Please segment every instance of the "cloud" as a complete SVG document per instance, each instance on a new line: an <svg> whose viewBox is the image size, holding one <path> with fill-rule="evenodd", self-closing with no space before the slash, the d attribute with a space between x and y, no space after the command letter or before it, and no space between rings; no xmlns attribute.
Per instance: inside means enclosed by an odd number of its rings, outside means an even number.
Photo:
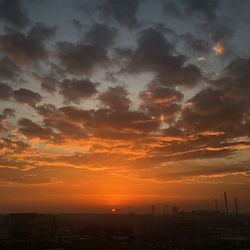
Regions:
<svg viewBox="0 0 250 250"><path fill-rule="evenodd" d="M220 0L205 1L193 0L180 0L178 1L163 1L163 11L167 17L172 17L177 18L184 22L191 22L196 29L192 34L191 32L179 35L179 39L185 42L188 49L195 52L206 54L213 52L213 48L220 44L224 49L223 53L216 53L216 55L222 55L224 59L235 54L231 41L233 37L238 25L240 21L236 18L229 14L231 12L227 9L234 9L233 2L231 2ZM239 0L239 5L243 4Z"/></svg>
<svg viewBox="0 0 250 250"><path fill-rule="evenodd" d="M86 139L88 135L87 136L87 131L85 126L83 122L85 117L84 115L88 112L75 107L69 106L64 107L59 109L52 105L48 105L44 104L37 107L38 112L43 118L44 127L58 131L55 139L58 140L55 142L62 142L66 139Z"/></svg>
<svg viewBox="0 0 250 250"><path fill-rule="evenodd" d="M93 112L89 120L85 120L85 125L91 129L93 128L97 136L106 137L110 136L108 132L114 131L118 140L119 136L125 139L126 135L129 140L131 133L131 136L139 135L136 136L144 135L142 134L152 132L157 130L159 126L159 122L147 114L139 111L129 111L125 112L119 111L115 111L107 109L100 109ZM106 135L104 134L106 130ZM111 134L112 138L112 132Z"/></svg>
<svg viewBox="0 0 250 250"><path fill-rule="evenodd" d="M88 44L93 44L91 45L107 48L113 45L117 36L118 32L118 30L114 28L112 28L104 24L100 24L96 23L89 27L89 28L85 33L85 43ZM100 38L101 36L101 40Z"/></svg>
<svg viewBox="0 0 250 250"><path fill-rule="evenodd" d="M195 0L187 0L189 1L184 0L181 2L186 3L186 14L200 14L205 18L208 20L209 20L213 19L217 17L217 13L216 12L219 6L220 1L216 0L205 1Z"/></svg>
<svg viewBox="0 0 250 250"><path fill-rule="evenodd" d="M224 91L226 96L238 102L244 102L248 107L248 109L250 104L249 100L250 88L248 82L248 80L250 76L250 69L249 71L250 63L250 59L246 58L236 58L236 59L232 61L227 65L222 73L221 77L220 77L215 80L211 80L210 83L211 83L216 87Z"/></svg>
<svg viewBox="0 0 250 250"><path fill-rule="evenodd" d="M180 92L174 89L163 86L160 85L154 82L151 84L150 84L146 90L141 92L140 95L140 96L144 101L146 104L151 105L157 105L161 106L162 105L164 106L170 104L174 102L178 102L182 100L183 96L184 95Z"/></svg>
<svg viewBox="0 0 250 250"><path fill-rule="evenodd" d="M202 24L200 24L200 29L203 31L205 35L208 34L208 38L209 38L208 42L210 43L210 47L217 56L224 56L224 58L229 57L234 55L235 53L233 50L232 42L231 41L234 36L235 30L235 26L227 24L228 20L221 20L223 21L209 22Z"/></svg>
<svg viewBox="0 0 250 250"><path fill-rule="evenodd" d="M92 110L84 110L78 107L72 106L65 106L58 109L57 111L54 107L54 112L59 112L65 116L65 119L69 119L73 121L80 122L80 123L87 120L90 120L92 116ZM48 116L49 114L49 112L51 112L53 108L48 108L48 109L43 111L42 113L44 116Z"/></svg>
<svg viewBox="0 0 250 250"><path fill-rule="evenodd" d="M181 124L184 128L189 130L198 132L202 131L211 130L223 131L229 133L229 134L234 132L241 131L242 123L241 123L245 108L243 104L225 96L225 94L223 91L210 88L199 91L192 99L191 98L182 113Z"/></svg>
<svg viewBox="0 0 250 250"><path fill-rule="evenodd" d="M42 80L41 85L41 89L44 90L49 93L53 93L56 92L57 88L59 85L59 81L58 81L54 78L47 76L48 77L44 77Z"/></svg>
<svg viewBox="0 0 250 250"><path fill-rule="evenodd" d="M56 32L56 27L54 26L50 27L43 23L36 23L36 24L32 26L28 34L29 37L34 40L39 41L37 40L44 41L45 41L54 37Z"/></svg>
<svg viewBox="0 0 250 250"><path fill-rule="evenodd" d="M6 131L5 117L4 116L0 114L0 132L5 131Z"/></svg>
<svg viewBox="0 0 250 250"><path fill-rule="evenodd" d="M2 151L6 151L6 150L13 153L19 153L24 151L31 147L30 146L30 145L20 140L11 139L9 138L4 138L4 137L0 139L0 149L4 150Z"/></svg>
<svg viewBox="0 0 250 250"><path fill-rule="evenodd" d="M88 75L92 73L96 69L100 67L104 66L108 64L109 60L106 49L102 46L98 46L90 44L78 43L74 44L69 42L59 42L57 46L57 55L68 72L73 74L82 75L80 74Z"/></svg>
<svg viewBox="0 0 250 250"><path fill-rule="evenodd" d="M93 15L97 10L98 5L98 1L96 0L74 0L73 4L76 10L81 11L85 12L84 13L84 14Z"/></svg>
<svg viewBox="0 0 250 250"><path fill-rule="evenodd" d="M0 36L0 51L10 60L17 64L17 65L32 64L36 62L48 58L48 53L45 46L45 41L49 39L54 36L55 32L55 27L48 27L41 23L37 23L31 28L27 34L24 34L18 31L11 30L5 34Z"/></svg>
<svg viewBox="0 0 250 250"><path fill-rule="evenodd" d="M15 81L18 77L20 73L21 69L11 61L10 60L6 58L2 58L0 61L0 79L8 80L13 81Z"/></svg>
<svg viewBox="0 0 250 250"><path fill-rule="evenodd" d="M40 94L32 91L28 89L20 88L19 90L15 90L13 91L13 95L14 99L18 102L27 104L33 107L38 103L41 102L42 98Z"/></svg>
<svg viewBox="0 0 250 250"><path fill-rule="evenodd" d="M152 28L141 31L138 41L138 45L136 49L128 54L128 58L127 71L131 73L150 72L154 73L157 81L163 85L168 86L182 85L188 87L196 85L201 78L201 73L199 69L194 65L186 63L187 59L185 56L177 54L173 46L168 42L163 34L159 31Z"/></svg>
<svg viewBox="0 0 250 250"><path fill-rule="evenodd" d="M140 98L144 101L141 105L142 108L147 110L152 115L157 117L163 121L167 121L173 118L174 115L179 111L181 106L177 103L181 101L183 97L182 93L172 88L165 87L160 85L155 82L149 84L147 89L143 91L140 94Z"/></svg>
<svg viewBox="0 0 250 250"><path fill-rule="evenodd" d="M6 117L15 117L15 112L17 112L13 109L9 108L5 108L3 111L3 116Z"/></svg>
<svg viewBox="0 0 250 250"><path fill-rule="evenodd" d="M137 26L138 24L137 16L136 16L139 6L142 1L143 0L129 0L123 1L109 0L105 0L99 7L99 9L104 18L110 20L114 20L119 24L128 28L131 29Z"/></svg>
<svg viewBox="0 0 250 250"><path fill-rule="evenodd" d="M212 48L211 41L209 41L204 39L196 38L193 34L189 33L185 33L185 34L179 36L180 40L181 40L185 42L185 45L188 51L192 52L190 53L195 53L205 55L209 54L211 51L211 46Z"/></svg>
<svg viewBox="0 0 250 250"><path fill-rule="evenodd" d="M249 68L250 64L250 60L246 58L237 58L229 63L225 68L220 77L214 80L210 81L213 87L219 88L219 91L223 92L223 97L225 101L235 104L231 107L231 111L228 110L234 120L235 125L234 133L238 132L240 134L249 134L249 121L250 103L249 99L250 89L248 82L249 82L250 73Z"/></svg>
<svg viewBox="0 0 250 250"><path fill-rule="evenodd" d="M210 21L211 20L215 19L217 16L217 10L219 9L220 1L216 0L207 1L193 0L181 0L179 1L164 1L163 4L163 12L167 15L182 18L193 16L198 18L202 18Z"/></svg>
<svg viewBox="0 0 250 250"><path fill-rule="evenodd" d="M1 0L0 3L0 21L4 23L5 24L14 26L18 28L22 28L26 26L30 23L30 21L28 17L25 9L23 5L23 1L19 0L11 0L13 1L5 0Z"/></svg>
<svg viewBox="0 0 250 250"><path fill-rule="evenodd" d="M200 180L205 180L211 178L222 178L226 176L235 175L249 175L249 168L245 166L240 164L228 163L220 167L211 165L205 162L200 161L199 163L191 167L190 164L193 164L188 160L183 160L185 161L175 163L175 166L170 164L169 168L163 169L155 175L156 178L165 181L170 180L168 181L175 180L189 181ZM180 166L185 164L187 167Z"/></svg>
<svg viewBox="0 0 250 250"><path fill-rule="evenodd" d="M96 94L97 92L96 88L98 84L90 81L89 79L84 79L80 80L74 79L66 79L62 81L60 85L60 94L62 94L64 98L65 102L69 102L78 103L83 99L89 98Z"/></svg>
<svg viewBox="0 0 250 250"><path fill-rule="evenodd" d="M56 135L53 131L53 130L49 128L45 128L35 123L29 119L25 118L21 118L18 122L19 128L19 130L21 133L29 138L35 138L51 140L52 141L56 139Z"/></svg>
<svg viewBox="0 0 250 250"><path fill-rule="evenodd" d="M9 100L12 95L12 89L9 85L4 83L0 83L0 100Z"/></svg>
<svg viewBox="0 0 250 250"><path fill-rule="evenodd" d="M126 111L129 109L130 101L128 97L128 92L124 87L120 86L115 86L117 87L109 87L108 90L102 93L98 96L98 98L102 103L103 104L113 110Z"/></svg>
<svg viewBox="0 0 250 250"><path fill-rule="evenodd" d="M150 115L140 111L116 110L102 108L95 110L85 110L71 106L66 106L58 109L52 105L43 105L37 107L38 112L43 118L43 123L48 127L54 128L62 132L64 127L71 125L73 133L75 131L75 138L83 138L83 134L90 135L96 138L102 138L118 140L129 140L142 137L151 132L156 131L159 127L159 121L151 117ZM64 137L64 132L60 136ZM67 138L68 133L65 132Z"/></svg>
<svg viewBox="0 0 250 250"><path fill-rule="evenodd" d="M16 165L16 163L6 158L5 163L3 159L1 162L2 166L6 165L6 167L1 168L0 171L1 175L0 180L3 184L3 182L11 184L24 185L32 185L33 187L38 185L45 184L50 184L55 182L55 177L54 179L52 175L51 177L51 173L47 173L42 169L36 167L35 164L31 167L29 167L29 163L24 161L22 164ZM8 164L12 166L8 167Z"/></svg>
<svg viewBox="0 0 250 250"><path fill-rule="evenodd" d="M17 102L25 103L33 107L34 106L42 100L42 99L41 95L28 89L21 88L17 90L13 90L9 85L4 83L0 83L0 100L4 100L6 101L13 97Z"/></svg>

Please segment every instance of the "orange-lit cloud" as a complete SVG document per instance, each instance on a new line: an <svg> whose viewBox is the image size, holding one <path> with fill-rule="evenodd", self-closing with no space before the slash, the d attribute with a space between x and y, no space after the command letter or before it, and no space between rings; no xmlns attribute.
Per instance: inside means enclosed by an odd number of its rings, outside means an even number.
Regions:
<svg viewBox="0 0 250 250"><path fill-rule="evenodd" d="M218 42L219 43L215 43L213 47L213 52L214 50L215 55L219 56L223 54L225 49L222 43Z"/></svg>

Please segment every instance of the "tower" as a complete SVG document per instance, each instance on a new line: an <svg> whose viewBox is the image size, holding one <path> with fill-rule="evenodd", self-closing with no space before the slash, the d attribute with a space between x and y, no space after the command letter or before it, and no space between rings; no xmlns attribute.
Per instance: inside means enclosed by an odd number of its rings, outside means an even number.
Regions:
<svg viewBox="0 0 250 250"><path fill-rule="evenodd" d="M169 205L164 205L164 213L165 217L167 215L169 215Z"/></svg>
<svg viewBox="0 0 250 250"><path fill-rule="evenodd" d="M228 215L229 213L228 202L227 198L227 194L228 193L224 192L224 196L225 208L225 214Z"/></svg>
<svg viewBox="0 0 250 250"><path fill-rule="evenodd" d="M155 205L152 205L151 208L151 213L153 217L155 214Z"/></svg>
<svg viewBox="0 0 250 250"><path fill-rule="evenodd" d="M172 213L173 215L177 215L179 210L178 211L178 207L177 206L173 206L172 209Z"/></svg>
<svg viewBox="0 0 250 250"><path fill-rule="evenodd" d="M235 206L235 212L237 216L239 214L238 207L238 202L236 196L234 200Z"/></svg>
<svg viewBox="0 0 250 250"><path fill-rule="evenodd" d="M218 200L216 199L214 200L215 204L215 210L218 211L219 211L218 202Z"/></svg>

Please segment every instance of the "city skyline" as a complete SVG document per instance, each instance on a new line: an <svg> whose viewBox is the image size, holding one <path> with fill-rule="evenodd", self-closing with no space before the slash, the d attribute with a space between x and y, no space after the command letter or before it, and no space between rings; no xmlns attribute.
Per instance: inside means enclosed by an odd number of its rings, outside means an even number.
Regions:
<svg viewBox="0 0 250 250"><path fill-rule="evenodd" d="M205 209L215 209L215 200L219 201L220 210L224 209L223 193L227 192L229 210L233 211L238 201L240 213L250 212L250 47L249 43L250 35L250 2L243 0L157 0L69 0L0 0L0 213L17 212L100 212L129 207L149 208L153 204L171 204L184 210Z"/></svg>

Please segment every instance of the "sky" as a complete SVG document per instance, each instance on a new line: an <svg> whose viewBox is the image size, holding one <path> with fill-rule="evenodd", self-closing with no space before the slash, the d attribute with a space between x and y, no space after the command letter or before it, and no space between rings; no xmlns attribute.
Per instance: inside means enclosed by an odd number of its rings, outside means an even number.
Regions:
<svg viewBox="0 0 250 250"><path fill-rule="evenodd" d="M163 204L178 205L182 209L214 209L214 199L219 199L219 208L223 210L223 192L228 191L231 212L234 197L238 198L240 212L250 212L250 46L250 1L243 0L51 0L0 0L0 212L104 212L111 208L148 207L152 204Z"/></svg>

